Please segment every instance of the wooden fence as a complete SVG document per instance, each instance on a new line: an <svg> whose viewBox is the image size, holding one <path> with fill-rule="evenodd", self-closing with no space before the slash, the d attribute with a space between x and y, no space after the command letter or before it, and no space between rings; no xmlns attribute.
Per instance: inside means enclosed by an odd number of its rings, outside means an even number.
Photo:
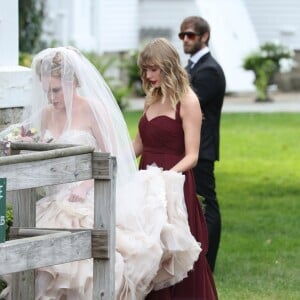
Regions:
<svg viewBox="0 0 300 300"><path fill-rule="evenodd" d="M115 218L116 160L107 153L94 152L93 147L72 145L52 144L11 143L11 148L14 155L0 157L0 177L7 178L7 196L13 204L14 220L10 233L13 239L0 244L0 275L13 273L12 294L12 300L29 300L34 299L34 269L84 259L93 258L93 299L106 299L110 300L115 298L114 286L115 256ZM37 196L34 188L83 180L94 179L94 228L89 230L79 229L75 230L67 229L53 229L35 228L35 222L36 218L35 211ZM21 150L30 150L25 153L19 154Z"/></svg>

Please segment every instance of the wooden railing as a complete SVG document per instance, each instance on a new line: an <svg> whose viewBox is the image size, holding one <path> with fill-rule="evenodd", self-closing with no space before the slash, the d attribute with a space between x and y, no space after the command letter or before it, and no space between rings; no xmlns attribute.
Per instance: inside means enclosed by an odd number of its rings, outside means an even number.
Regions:
<svg viewBox="0 0 300 300"><path fill-rule="evenodd" d="M14 221L10 233L11 239L0 245L0 275L14 273L12 287L12 300L34 300L34 269L47 266L85 259L93 258L93 299L106 299L110 300L115 298L114 286L115 256L115 216L116 162L115 158L106 153L94 152L93 147L72 145L49 144L11 143L12 153L17 155L0 157L0 171L1 177L7 178L7 196L13 204ZM35 210L37 198L35 188L83 180L94 179L94 229L55 229L35 228L36 217ZM21 150L30 150L25 153L17 154Z"/></svg>

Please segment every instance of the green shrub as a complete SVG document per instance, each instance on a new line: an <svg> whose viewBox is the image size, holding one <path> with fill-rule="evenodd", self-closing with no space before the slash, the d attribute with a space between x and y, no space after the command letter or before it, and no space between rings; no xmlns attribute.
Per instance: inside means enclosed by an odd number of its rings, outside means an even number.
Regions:
<svg viewBox="0 0 300 300"><path fill-rule="evenodd" d="M132 89L124 82L121 82L113 76L109 75L109 71L113 69L120 69L120 61L118 56L111 54L112 55L106 54L100 55L94 52L87 52L83 54L87 57L87 58L96 68L100 73L110 88L121 110L124 110L128 104L127 100L128 96L132 93Z"/></svg>
<svg viewBox="0 0 300 300"><path fill-rule="evenodd" d="M130 51L125 54L123 60L122 58L121 67L125 70L128 80L128 84L132 91L136 96L144 96L144 93L140 76L140 71L137 63L138 57L138 51L136 50L134 51Z"/></svg>
<svg viewBox="0 0 300 300"><path fill-rule="evenodd" d="M256 88L257 96L257 101L268 101L268 87L272 80L272 79L276 72L279 72L281 68L281 60L286 59L292 60L293 52L287 47L281 44L268 42L260 46L258 50L251 53L244 58L243 65L244 70L250 70L254 72L255 78L254 83Z"/></svg>
<svg viewBox="0 0 300 300"><path fill-rule="evenodd" d="M13 224L13 210L12 205L7 205L6 210L6 240L8 240L9 236L9 230L10 228Z"/></svg>
<svg viewBox="0 0 300 300"><path fill-rule="evenodd" d="M6 240L8 240L9 234L9 229L13 224L13 209L11 205L7 205L6 210ZM0 292L7 287L7 283L3 280L0 277Z"/></svg>
<svg viewBox="0 0 300 300"><path fill-rule="evenodd" d="M18 0L19 18L19 50L22 52L34 53L40 50L45 47L44 43L41 39L43 28L43 23L45 16L46 4L46 0Z"/></svg>
<svg viewBox="0 0 300 300"><path fill-rule="evenodd" d="M31 67L31 65L33 57L30 53L26 52L20 52L19 55L19 64L20 66Z"/></svg>

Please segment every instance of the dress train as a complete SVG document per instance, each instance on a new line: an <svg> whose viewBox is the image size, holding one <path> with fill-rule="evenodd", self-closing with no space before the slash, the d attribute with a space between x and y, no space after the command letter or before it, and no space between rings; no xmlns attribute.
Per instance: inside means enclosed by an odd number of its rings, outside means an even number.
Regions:
<svg viewBox="0 0 300 300"><path fill-rule="evenodd" d="M116 213L116 245L115 284L117 299L135 300L144 299L152 289L160 289L175 284L187 276L187 272L193 268L193 264L197 259L201 250L199 245L191 234L189 229L183 191L184 175L171 171L163 171L159 168L151 166L146 170L139 171L129 184L123 187L117 192ZM61 299L92 299L92 259L91 259L37 269L36 274L36 300ZM59 193L41 199L37 204L37 227L68 228L93 228L93 207L92 203L93 195L91 191L84 202L68 202L67 197L72 187L67 186Z"/></svg>

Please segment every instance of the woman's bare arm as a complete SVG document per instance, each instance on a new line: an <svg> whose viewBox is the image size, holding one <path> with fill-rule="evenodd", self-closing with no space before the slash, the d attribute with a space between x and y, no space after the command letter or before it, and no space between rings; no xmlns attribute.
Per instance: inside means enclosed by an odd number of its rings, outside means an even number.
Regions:
<svg viewBox="0 0 300 300"><path fill-rule="evenodd" d="M200 142L200 133L202 121L202 114L199 102L197 97L194 92L190 91L184 98L181 103L180 114L182 121L183 128L184 132L185 152L184 158L177 163L172 169L173 170L179 172L183 172L194 167L197 163L198 159Z"/></svg>

